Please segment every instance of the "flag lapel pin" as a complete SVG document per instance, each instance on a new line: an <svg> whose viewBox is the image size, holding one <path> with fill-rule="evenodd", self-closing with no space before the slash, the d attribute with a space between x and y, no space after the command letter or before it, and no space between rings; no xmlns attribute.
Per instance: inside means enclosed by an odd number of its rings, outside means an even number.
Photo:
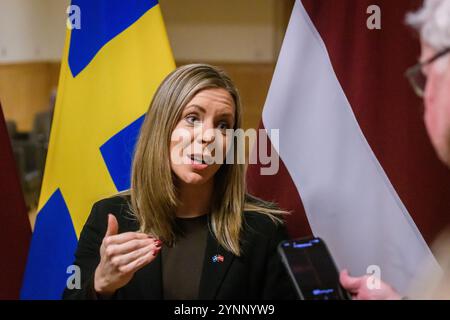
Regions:
<svg viewBox="0 0 450 320"><path fill-rule="evenodd" d="M214 255L212 258L212 262L215 263L222 263L224 261L224 257L222 255L218 254Z"/></svg>

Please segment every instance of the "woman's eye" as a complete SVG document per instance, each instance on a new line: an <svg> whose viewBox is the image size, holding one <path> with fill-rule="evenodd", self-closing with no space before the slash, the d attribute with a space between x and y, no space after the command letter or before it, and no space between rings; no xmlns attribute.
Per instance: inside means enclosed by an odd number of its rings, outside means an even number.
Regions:
<svg viewBox="0 0 450 320"><path fill-rule="evenodd" d="M193 115L188 115L185 119L188 123L193 125L198 123L200 120L197 116Z"/></svg>
<svg viewBox="0 0 450 320"><path fill-rule="evenodd" d="M227 122L221 122L220 124L219 122L218 129L224 131L228 129L230 129L230 127Z"/></svg>

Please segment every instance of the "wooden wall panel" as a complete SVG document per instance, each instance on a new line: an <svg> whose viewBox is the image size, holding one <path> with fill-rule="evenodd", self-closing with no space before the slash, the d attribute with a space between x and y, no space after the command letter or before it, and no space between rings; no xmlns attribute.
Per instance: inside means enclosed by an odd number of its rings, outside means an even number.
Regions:
<svg viewBox="0 0 450 320"><path fill-rule="evenodd" d="M47 62L36 62L32 63L8 64L0 64L0 99L6 119L16 121L19 131L29 131L32 127L35 114L48 109L52 89L57 87L59 71L59 63Z"/></svg>
<svg viewBox="0 0 450 320"><path fill-rule="evenodd" d="M59 63L25 63L27 64L0 65L0 97L6 118L17 121L19 131L26 131L31 130L33 123L34 115L38 112L47 110L52 89L56 88L59 74ZM222 68L228 73L238 88L241 95L244 109L244 121L243 125L245 129L258 127L260 122L261 114L272 76L274 68L274 64L268 63L261 63L255 64L243 63L209 62ZM176 64L181 65L188 63L184 61L180 61Z"/></svg>

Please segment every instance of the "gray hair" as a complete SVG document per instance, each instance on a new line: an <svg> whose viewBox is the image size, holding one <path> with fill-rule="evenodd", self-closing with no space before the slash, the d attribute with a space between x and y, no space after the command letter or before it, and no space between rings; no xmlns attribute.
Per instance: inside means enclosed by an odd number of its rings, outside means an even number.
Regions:
<svg viewBox="0 0 450 320"><path fill-rule="evenodd" d="M425 0L423 7L416 12L410 13L406 16L406 22L413 27L418 30L423 41L437 50L442 50L450 47L450 0Z"/></svg>

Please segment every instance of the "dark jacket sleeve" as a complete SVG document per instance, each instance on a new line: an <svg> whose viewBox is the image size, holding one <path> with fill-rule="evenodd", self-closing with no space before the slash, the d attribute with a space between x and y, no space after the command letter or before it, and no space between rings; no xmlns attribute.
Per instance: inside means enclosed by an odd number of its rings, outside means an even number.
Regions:
<svg viewBox="0 0 450 320"><path fill-rule="evenodd" d="M63 294L63 299L98 299L94 289L94 276L95 270L100 261L100 247L107 228L107 219L108 211L103 209L105 208L99 209L100 203L96 203L93 207L87 221L82 230L75 255L75 260L74 265L76 265L80 268L81 276L81 288L77 289L70 289L66 288Z"/></svg>
<svg viewBox="0 0 450 320"><path fill-rule="evenodd" d="M285 268L281 261L278 251L278 245L282 240L290 239L283 224L277 224L277 225L269 242L268 255L263 292L263 299L279 300L283 300L287 299L292 300L297 299L296 293Z"/></svg>

